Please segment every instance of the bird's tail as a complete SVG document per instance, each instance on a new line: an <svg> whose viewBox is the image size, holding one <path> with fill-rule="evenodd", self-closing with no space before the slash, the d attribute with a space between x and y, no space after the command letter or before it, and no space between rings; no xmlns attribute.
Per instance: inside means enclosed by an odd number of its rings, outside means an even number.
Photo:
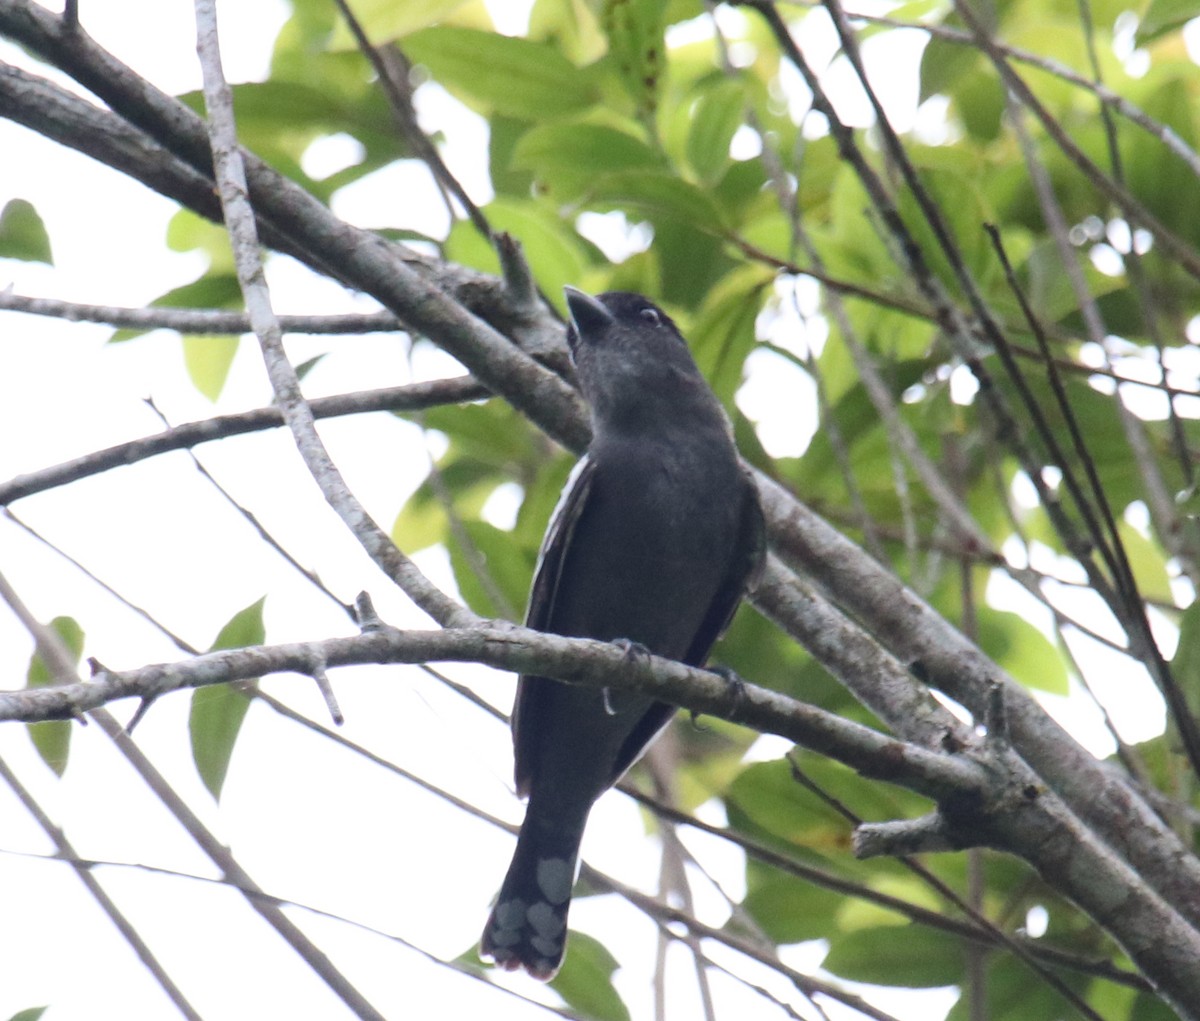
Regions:
<svg viewBox="0 0 1200 1021"><path fill-rule="evenodd" d="M576 866L586 818L568 821L558 818L545 819L531 801L522 827L512 861L481 939L481 954L508 971L523 968L536 979L547 981L554 977L562 963L567 935L567 920Z"/></svg>

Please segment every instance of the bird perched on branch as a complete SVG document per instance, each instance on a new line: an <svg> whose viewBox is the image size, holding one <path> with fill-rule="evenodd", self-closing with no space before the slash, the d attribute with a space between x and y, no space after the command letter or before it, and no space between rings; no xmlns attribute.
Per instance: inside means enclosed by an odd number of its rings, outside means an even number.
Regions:
<svg viewBox="0 0 1200 1021"><path fill-rule="evenodd" d="M527 626L561 635L621 642L696 666L702 665L761 566L765 550L763 519L754 482L741 466L724 410L701 374L674 322L648 299L634 293L612 292L593 297L571 287L564 288L570 313L568 340L580 387L591 408L593 441L573 472L543 540L526 619ZM586 821L594 801L620 778L672 716L674 707L638 693L576 686L541 676L520 677L513 716L516 790L529 801L514 856L482 938L481 952L509 971L522 967L537 979L551 979L563 963L571 892Z"/></svg>

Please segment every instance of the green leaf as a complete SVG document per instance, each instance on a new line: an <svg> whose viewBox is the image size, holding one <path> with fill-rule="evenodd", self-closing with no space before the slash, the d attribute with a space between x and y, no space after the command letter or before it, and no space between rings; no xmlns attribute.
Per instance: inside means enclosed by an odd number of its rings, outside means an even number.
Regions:
<svg viewBox="0 0 1200 1021"><path fill-rule="evenodd" d="M428 478L408 499L393 524L392 539L408 554L449 539L449 521L437 488ZM488 497L506 477L494 467L473 457L462 457L448 461L439 467L442 485L451 498L456 513L465 520L477 517Z"/></svg>
<svg viewBox="0 0 1200 1021"><path fill-rule="evenodd" d="M310 372L328 356L329 352L323 352L306 360L295 366L295 372L298 379L302 382Z"/></svg>
<svg viewBox="0 0 1200 1021"><path fill-rule="evenodd" d="M958 114L971 137L980 141L991 141L997 137L1005 100L1003 87L991 67L981 56L977 48L935 36L930 39L921 59L919 100L923 102L931 96L940 93L952 98L954 111ZM964 30L964 23L955 13L944 20L946 26ZM1070 34L1069 29L1062 29L1059 38Z"/></svg>
<svg viewBox="0 0 1200 1021"><path fill-rule="evenodd" d="M1021 268L1027 290L1026 297L1041 317L1051 322L1060 322L1079 313L1079 298L1071 275L1064 266L1058 246L1052 239L1047 238L1031 247L1024 259ZM1078 267L1086 275L1088 294L1098 297L1125 287L1124 281L1099 272L1089 261ZM1015 232L1004 238L1011 258L1013 250ZM1005 303L1004 295L999 295L999 303Z"/></svg>
<svg viewBox="0 0 1200 1021"><path fill-rule="evenodd" d="M28 724L28 733L41 758L58 776L63 776L68 762L71 733L71 722L66 720L53 720ZM58 635L66 649L71 653L73 665L79 663L84 643L84 632L76 620L67 616L60 616L53 619L47 626ZM26 679L26 688L39 688L52 685L57 681L41 655L35 652L30 661Z"/></svg>
<svg viewBox="0 0 1200 1021"><path fill-rule="evenodd" d="M618 966L616 959L599 941L585 934L573 931L569 935L568 951L562 968L550 984L569 1006L584 1016L602 1021L629 1021L630 1013L613 984L612 977Z"/></svg>
<svg viewBox="0 0 1200 1021"><path fill-rule="evenodd" d="M318 186L298 164L313 139L345 132L360 142L371 158L364 156L355 177L411 152L402 136L398 137L383 94L377 87L372 88L370 66L360 54L318 54L308 60L305 79L250 82L233 85L233 98L239 137L242 143L289 175L325 198L329 190Z"/></svg>
<svg viewBox="0 0 1200 1021"><path fill-rule="evenodd" d="M891 443L873 403L860 382L855 382L849 358L842 345L827 344L819 363L833 403L828 416L834 420L845 444L850 448L857 483L862 489L877 492L894 506L895 490L891 467ZM843 498L845 483L829 433L823 429L817 433L798 465L794 480L803 492L822 492L826 498ZM890 363L887 368L888 382L893 393L898 395L923 376L930 366L927 360L914 359ZM840 393L843 381L849 387Z"/></svg>
<svg viewBox="0 0 1200 1021"><path fill-rule="evenodd" d="M248 697L227 683L198 688L193 692L189 717L189 730L193 759L203 782L215 799L219 799L237 737L250 702ZM263 644L265 633L262 616L265 596L232 617L222 629L209 651L248 647Z"/></svg>
<svg viewBox="0 0 1200 1021"><path fill-rule="evenodd" d="M1125 1016L1130 1021L1178 1021L1179 1016L1159 998L1150 993L1141 992L1136 997Z"/></svg>
<svg viewBox="0 0 1200 1021"><path fill-rule="evenodd" d="M626 171L603 176L596 181L589 196L594 203L629 209L645 215L664 216L703 230L719 233L722 228L722 216L719 208L710 197L694 185L669 174L650 171Z"/></svg>
<svg viewBox="0 0 1200 1021"><path fill-rule="evenodd" d="M392 526L391 537L399 548L409 555L444 541L448 533L448 520L443 508L436 500L409 498L402 507Z"/></svg>
<svg viewBox="0 0 1200 1021"><path fill-rule="evenodd" d="M704 91L693 107L686 147L688 161L702 182L712 186L719 179L730 162L730 144L735 133L744 120L746 93L737 81L722 78L713 86Z"/></svg>
<svg viewBox="0 0 1200 1021"><path fill-rule="evenodd" d="M194 281L172 289L150 302L153 307L214 308L229 308L240 307L242 303L242 294L236 274L231 271L230 273L208 273Z"/></svg>
<svg viewBox="0 0 1200 1021"><path fill-rule="evenodd" d="M775 873L764 882L757 883L747 894L742 905L766 935L775 943L788 944L814 939L830 937L835 930L835 914L845 899L845 895L783 873Z"/></svg>
<svg viewBox="0 0 1200 1021"><path fill-rule="evenodd" d="M45 1006L23 1009L12 1016L10 1021L38 1021L49 1007Z"/></svg>
<svg viewBox="0 0 1200 1021"><path fill-rule="evenodd" d="M1029 968L1010 954L993 957L984 977L984 1007L982 1016L992 1021L1051 1021L1070 1016L1074 1011L1060 993L1045 982L1031 982ZM973 1007L969 996L962 996L949 1013L945 1021L969 1021L979 1015ZM1059 977L1076 993L1083 994L1089 980L1077 974L1062 972ZM1164 1015L1156 1011L1143 1014L1139 1011L1125 1016L1131 1021L1166 1021L1174 1016L1171 1012ZM1102 1017L1119 1018L1120 1014L1104 1011Z"/></svg>
<svg viewBox="0 0 1200 1021"><path fill-rule="evenodd" d="M1189 700L1194 714L1200 703L1200 600L1193 602L1183 613L1180 619L1178 641L1174 657L1171 661L1171 672L1181 690L1189 694Z"/></svg>
<svg viewBox="0 0 1200 1021"><path fill-rule="evenodd" d="M666 0L605 0L601 22L608 38L610 59L615 65L620 81L633 101L639 117L649 125L658 106L658 93L663 79L665 46L664 40Z"/></svg>
<svg viewBox="0 0 1200 1021"><path fill-rule="evenodd" d="M1136 35L1137 45L1143 46L1161 36L1181 28L1189 21L1200 16L1200 2L1196 0L1151 0L1139 23Z"/></svg>
<svg viewBox="0 0 1200 1021"><path fill-rule="evenodd" d="M522 500L512 534L533 551L539 548L548 523L560 499L567 480L577 461L574 455L567 452L559 452L553 455L540 457L536 473L524 483Z"/></svg>
<svg viewBox="0 0 1200 1021"><path fill-rule="evenodd" d="M633 135L610 126L590 123L551 123L537 126L526 132L516 144L512 157L512 166L532 171L541 190L558 197L574 198L584 194L598 175L629 170L666 169L662 155Z"/></svg>
<svg viewBox="0 0 1200 1021"><path fill-rule="evenodd" d="M928 988L952 985L963 980L963 947L960 939L950 934L916 925L888 926L856 931L836 940L822 964L824 969L848 980L909 988Z"/></svg>
<svg viewBox="0 0 1200 1021"><path fill-rule="evenodd" d="M1200 212L1192 204L1179 202L1179 196L1193 186L1195 179L1193 170L1163 146L1146 144L1131 149L1127 163L1126 186L1180 238L1187 238L1193 245L1200 230ZM1197 119L1196 81L1190 63L1187 70L1178 71L1171 67L1145 84L1145 90L1138 98L1145 113L1176 133L1184 143L1195 149L1200 139L1200 124ZM1095 149L1102 145L1102 136L1097 135Z"/></svg>
<svg viewBox="0 0 1200 1021"><path fill-rule="evenodd" d="M166 242L170 249L177 252L200 251L209 258L209 265L205 275L192 283L181 286L156 299L156 303L181 305L187 307L201 307L215 304L206 295L205 287L214 288L217 295L231 294L230 281L236 286L237 282L234 259L228 232L223 225L215 223L187 209L181 209L171 217L167 227Z"/></svg>
<svg viewBox="0 0 1200 1021"><path fill-rule="evenodd" d="M405 0L399 4L394 0L357 0L353 8L356 17L373 43L380 45L440 22L466 5L466 0ZM334 47L343 48L354 46L354 40L342 18L339 18L330 45Z"/></svg>
<svg viewBox="0 0 1200 1021"><path fill-rule="evenodd" d="M53 264L50 242L44 223L32 204L24 199L11 199L0 212L0 257Z"/></svg>
<svg viewBox="0 0 1200 1021"><path fill-rule="evenodd" d="M488 168L492 186L497 196L525 198L532 194L534 185L533 175L514 162L514 153L518 144L528 132L529 124L526 120L506 117L496 113L489 121Z"/></svg>
<svg viewBox="0 0 1200 1021"><path fill-rule="evenodd" d="M836 277L872 281L872 289L886 292L893 281L898 281L900 277L891 252L881 239L870 218L863 215L863 210L869 208L871 202L861 181L845 166L834 171L833 178L825 192L828 209L826 217L829 226L813 231L813 239L824 262L826 271Z"/></svg>
<svg viewBox="0 0 1200 1021"><path fill-rule="evenodd" d="M775 274L767 267L751 264L726 275L706 296L703 306L689 332L689 338L698 365L717 395L727 408L731 406L734 394L742 382L745 359L756 344L756 322L763 303L763 294L770 286Z"/></svg>
<svg viewBox="0 0 1200 1021"><path fill-rule="evenodd" d="M979 65L982 58L974 47L962 45L939 36L931 36L921 55L919 101L923 102L937 93L951 93L966 75ZM961 19L947 19L948 24L953 23L957 28L962 28Z"/></svg>
<svg viewBox="0 0 1200 1021"><path fill-rule="evenodd" d="M456 26L438 26L416 32L405 40L405 53L414 63L425 65L438 83L480 110L537 121L582 111L598 100L598 92L591 79L551 45Z"/></svg>
<svg viewBox="0 0 1200 1021"><path fill-rule="evenodd" d="M451 453L456 456L469 456L509 473L515 463L522 463L539 451L527 422L508 404L500 399L459 406L443 406L431 408L421 414L420 419L425 427L443 432L451 441Z"/></svg>
<svg viewBox="0 0 1200 1021"><path fill-rule="evenodd" d="M996 260L982 224L989 221L990 209L971 175L974 169L969 159L955 159L959 154L947 154L931 149L919 154L923 157L919 172L922 184L941 212L943 223L956 241L959 256L982 283L996 274ZM920 247L931 270L936 273L950 286L955 286L955 271L912 191L903 189L897 205L915 241Z"/></svg>
<svg viewBox="0 0 1200 1021"><path fill-rule="evenodd" d="M1146 537L1126 521L1118 521L1118 533L1130 564L1140 594L1150 600L1171 603L1175 600L1171 590L1165 555L1157 543Z"/></svg>
<svg viewBox="0 0 1200 1021"><path fill-rule="evenodd" d="M240 343L240 338L215 335L187 335L182 338L182 344L185 366L193 385L212 402L219 398Z"/></svg>
<svg viewBox="0 0 1200 1021"><path fill-rule="evenodd" d="M979 645L988 656L1024 685L1059 695L1066 695L1069 690L1068 673L1062 654L1044 634L1017 614L984 606L978 608L977 615Z"/></svg>
<svg viewBox="0 0 1200 1021"><path fill-rule="evenodd" d="M840 929L845 932L877 928L881 926L908 924L908 916L899 911L864 898L842 897L836 911L836 920ZM942 907L942 903L925 882L909 874L893 876L875 874L867 882L872 890L936 912Z"/></svg>
<svg viewBox="0 0 1200 1021"><path fill-rule="evenodd" d="M850 838L846 821L826 803L794 779L789 762L778 760L750 765L733 781L726 798L732 823L736 815L743 827L750 831L777 838L797 848L803 847L823 853L848 853Z"/></svg>
<svg viewBox="0 0 1200 1021"><path fill-rule="evenodd" d="M511 534L486 522L474 520L461 522L472 549L470 556L456 535L451 537L449 549L457 583L463 598L472 609L486 618L517 618L524 609L534 564L534 559L525 557ZM507 605L498 603L501 598Z"/></svg>

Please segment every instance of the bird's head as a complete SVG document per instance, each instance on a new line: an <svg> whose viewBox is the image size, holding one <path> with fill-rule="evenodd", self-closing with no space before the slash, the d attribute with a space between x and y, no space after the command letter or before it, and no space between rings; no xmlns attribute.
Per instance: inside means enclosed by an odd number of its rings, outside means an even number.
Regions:
<svg viewBox="0 0 1200 1021"><path fill-rule="evenodd" d="M594 297L568 285L564 290L570 314L568 341L580 384L598 423L636 426L692 401L716 403L689 350L687 344L672 319L645 296L629 292L606 292Z"/></svg>

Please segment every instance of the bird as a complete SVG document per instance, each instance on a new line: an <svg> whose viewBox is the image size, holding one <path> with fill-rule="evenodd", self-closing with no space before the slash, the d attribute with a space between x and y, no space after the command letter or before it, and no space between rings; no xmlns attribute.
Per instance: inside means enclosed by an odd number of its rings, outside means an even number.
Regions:
<svg viewBox="0 0 1200 1021"><path fill-rule="evenodd" d="M529 599L526 626L546 632L622 643L630 656L643 650L701 667L761 569L765 553L765 528L755 482L739 459L728 417L696 364L679 329L665 312L641 294L614 291L592 296L568 285L563 289L569 313L567 339L579 386L591 412L592 441L570 476L543 539ZM516 792L529 800L516 849L481 939L481 955L507 970L522 969L545 982L558 972L565 954L568 914L581 842L592 803L624 774L673 716L675 707L639 693L570 685L545 676L520 676L512 718Z"/></svg>

